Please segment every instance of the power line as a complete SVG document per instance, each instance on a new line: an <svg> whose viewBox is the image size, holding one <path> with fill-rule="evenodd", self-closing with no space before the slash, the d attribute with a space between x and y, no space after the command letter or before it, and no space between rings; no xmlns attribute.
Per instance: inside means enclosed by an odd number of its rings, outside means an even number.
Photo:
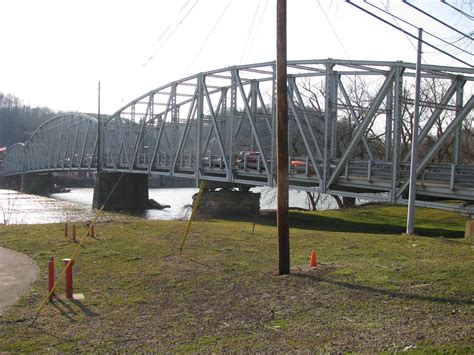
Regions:
<svg viewBox="0 0 474 355"><path fill-rule="evenodd" d="M396 19L416 29L418 28L417 26L393 14L388 11L381 8L371 3L367 0L364 0L364 2L382 12L391 16L397 24L400 28L401 26L397 23ZM471 53L462 48L457 46L452 43L447 41L442 38L431 33L425 30L423 32L443 42L444 43L454 47L455 48L469 55L471 55ZM411 41L409 42L413 45Z"/></svg>
<svg viewBox="0 0 474 355"><path fill-rule="evenodd" d="M154 42L152 47L155 47L160 41L168 31L170 29L171 25L172 24L168 24L168 25L158 38L155 42ZM149 59L150 60L152 57L149 58Z"/></svg>
<svg viewBox="0 0 474 355"><path fill-rule="evenodd" d="M194 4L191 7L181 19L178 23L161 44L153 53L143 65L144 66L146 66L154 57L162 47L166 44L169 39L176 31L181 25L199 2L199 0L195 0ZM170 26L170 24L165 31L164 31L160 37L155 43L155 45L168 30ZM178 13L178 15L180 14L185 7L189 2L189 0L188 0Z"/></svg>
<svg viewBox="0 0 474 355"><path fill-rule="evenodd" d="M240 60L241 65L242 63L242 61L246 51L251 35L253 27L254 27L255 21L257 17L259 9L261 5L261 0L259 0L259 1L256 8L255 13L253 17L251 25L249 29L249 30L245 44Z"/></svg>
<svg viewBox="0 0 474 355"><path fill-rule="evenodd" d="M436 21L440 23L454 31L469 39L474 40L474 38L473 37L462 32L448 24L442 21L428 13L421 9L410 3L406 0L402 0L403 3L411 7L427 16Z"/></svg>
<svg viewBox="0 0 474 355"><path fill-rule="evenodd" d="M329 18L323 8L319 0L317 0L317 2L321 10L330 26L336 38L343 50L346 55L347 58L350 59L350 57L343 44L341 40L331 22Z"/></svg>
<svg viewBox="0 0 474 355"><path fill-rule="evenodd" d="M170 28L171 27L171 23L169 23L165 30L162 33L157 40L153 43L152 47L155 47L163 37ZM189 2L191 0L187 0L185 3L178 12L176 16L176 17L180 16L180 15Z"/></svg>
<svg viewBox="0 0 474 355"><path fill-rule="evenodd" d="M346 2L364 12L372 16L386 24L400 31L417 40L418 40L418 38L407 31L393 24L371 12L364 8L360 7L360 6L355 4L350 0L346 0ZM424 40L422 40L422 43L425 44L430 47L435 49L440 52L452 58L453 59L470 67L474 67L474 66L466 62L447 52L439 48Z"/></svg>
<svg viewBox="0 0 474 355"><path fill-rule="evenodd" d="M250 45L246 55L245 62L249 62L248 61L249 56L253 49L255 42L257 36L259 32L263 17L265 13L269 0L266 0L264 5L263 9L259 18L258 24L256 30L255 32L254 30L254 35L252 39L251 45Z"/></svg>
<svg viewBox="0 0 474 355"><path fill-rule="evenodd" d="M462 38L457 37L459 38L453 38L453 43L457 43L459 42L466 41L466 39L461 37ZM471 34L474 35L474 31L472 31ZM470 43L472 44L472 40Z"/></svg>
<svg viewBox="0 0 474 355"><path fill-rule="evenodd" d="M186 7L190 0L187 0L183 6L181 8L178 13L178 15L182 12L185 7Z"/></svg>
<svg viewBox="0 0 474 355"><path fill-rule="evenodd" d="M214 32L220 22L224 16L231 4L233 0L230 0L229 2L214 25L210 32L204 41L196 54L190 64L186 70L186 74L194 63L197 58L205 45L211 36Z"/></svg>
<svg viewBox="0 0 474 355"><path fill-rule="evenodd" d="M474 20L474 16L470 15L454 6L448 3L444 0L441 0L441 4L442 3L450 7L456 11L457 11L467 17L471 20Z"/></svg>
<svg viewBox="0 0 474 355"><path fill-rule="evenodd" d="M388 8L386 4L383 4L383 1L381 0L380 1L384 6L387 11L386 11L382 9L380 10L387 13L394 19L394 21L397 25L397 26L401 28L401 27L397 21L396 16L392 14L388 11ZM410 38L410 37L405 34L404 34L407 39L411 45L416 51L417 49L417 48L413 43ZM377 8L375 5L373 5L366 0L363 1L368 3L368 4ZM423 60L425 59L423 58L422 58Z"/></svg>

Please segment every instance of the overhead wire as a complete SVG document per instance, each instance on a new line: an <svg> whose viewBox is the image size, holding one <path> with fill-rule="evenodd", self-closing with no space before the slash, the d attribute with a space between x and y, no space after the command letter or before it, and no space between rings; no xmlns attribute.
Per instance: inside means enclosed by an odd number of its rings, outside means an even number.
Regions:
<svg viewBox="0 0 474 355"><path fill-rule="evenodd" d="M261 5L261 0L259 0L253 17L251 25L248 32L247 37L243 51L239 62L242 64L242 61L243 59L249 43L252 32L258 13L259 9Z"/></svg>
<svg viewBox="0 0 474 355"><path fill-rule="evenodd" d="M171 24L168 24L168 25L158 38L153 44L152 47L155 47L164 36L169 30L171 28ZM150 56L150 59L149 57L148 61L152 59L152 56Z"/></svg>
<svg viewBox="0 0 474 355"><path fill-rule="evenodd" d="M400 31L417 40L418 40L418 37L386 20L364 8L354 3L350 0L346 0L346 2L360 10L374 17L380 21ZM461 63L470 67L474 67L473 65L462 60L451 54L424 40L421 40L422 43L430 47L435 49L440 52L444 54Z"/></svg>
<svg viewBox="0 0 474 355"><path fill-rule="evenodd" d="M155 47L163 37L170 28L171 27L171 23L168 24L168 25L158 38L153 44L152 47ZM190 1L191 0L187 0L178 12L176 16L179 16Z"/></svg>
<svg viewBox="0 0 474 355"><path fill-rule="evenodd" d="M468 14L460 9L450 4L444 0L441 0L441 4L442 3L450 7L456 11L462 14L471 20L474 20L474 16Z"/></svg>
<svg viewBox="0 0 474 355"><path fill-rule="evenodd" d="M455 43L456 43L468 40L466 38L458 37L457 38L453 38L452 42ZM471 33L474 34L474 31ZM470 43L472 44L472 40Z"/></svg>
<svg viewBox="0 0 474 355"><path fill-rule="evenodd" d="M248 59L253 49L257 35L258 35L263 18L264 15L268 4L269 0L266 0L262 11L261 12L258 22L256 30L254 33L252 40L246 55L245 62L248 62Z"/></svg>
<svg viewBox="0 0 474 355"><path fill-rule="evenodd" d="M167 42L170 38L177 30L187 18L189 15L199 2L201 0L196 0L186 13L177 24L174 28L160 45L152 54L143 65L144 66L148 65L148 64L154 57L159 51ZM158 43L158 42L164 35L168 30L171 25L169 25L165 30L160 37L155 43L154 45ZM189 0L188 0L180 10L177 15L178 16L183 10L189 2Z"/></svg>
<svg viewBox="0 0 474 355"><path fill-rule="evenodd" d="M337 33L337 32L332 24L332 23L324 10L319 0L317 0L317 2L322 12L331 28L336 38L343 50L347 58L350 59L350 57L345 47Z"/></svg>
<svg viewBox="0 0 474 355"><path fill-rule="evenodd" d="M181 8L178 13L178 15L181 13L190 1L191 0L187 0L183 6Z"/></svg>
<svg viewBox="0 0 474 355"><path fill-rule="evenodd" d="M392 16L392 17L394 21L397 25L397 26L401 28L400 24L397 21L396 16L395 16L388 11L388 10L387 4L384 4L383 1L384 0L380 0L380 1L387 11L385 12ZM417 46L413 43L411 39L408 35L404 34L411 46L416 50L417 50ZM372 5L372 4L365 0L363 1L367 3L370 5ZM421 59L424 60L424 58ZM382 10L383 12L383 9Z"/></svg>
<svg viewBox="0 0 474 355"><path fill-rule="evenodd" d="M402 22L416 29L418 28L417 26L393 14L387 10L387 7L385 10L371 3L367 0L364 0L364 4L365 3L388 15L392 17L399 27L401 27L397 22L397 20ZM469 55L471 55L471 53L462 48L457 46L450 42L445 40L442 38L428 31L424 30L423 32L434 38L441 41L446 44L451 46ZM416 48L410 40L410 43L414 46L415 50Z"/></svg>
<svg viewBox="0 0 474 355"><path fill-rule="evenodd" d="M414 5L410 3L406 0L402 0L403 3L411 7L425 15L434 20L440 23L461 35L469 39L474 40L474 38L470 35L468 35L462 32L450 25L432 15Z"/></svg>
<svg viewBox="0 0 474 355"><path fill-rule="evenodd" d="M226 7L224 9L220 16L214 25L210 32L193 58L190 64L186 70L185 75L187 74L189 70L192 66L204 47L207 42L214 32L222 19L230 6L233 0L230 0Z"/></svg>

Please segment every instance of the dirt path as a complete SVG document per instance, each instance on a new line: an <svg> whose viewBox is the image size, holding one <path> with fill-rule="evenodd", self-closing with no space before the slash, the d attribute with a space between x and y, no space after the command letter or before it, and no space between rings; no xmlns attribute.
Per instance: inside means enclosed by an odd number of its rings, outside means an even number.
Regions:
<svg viewBox="0 0 474 355"><path fill-rule="evenodd" d="M0 247L0 315L4 314L10 306L17 302L17 301L29 288L36 278L38 273L38 268L34 261L25 255L11 250Z"/></svg>

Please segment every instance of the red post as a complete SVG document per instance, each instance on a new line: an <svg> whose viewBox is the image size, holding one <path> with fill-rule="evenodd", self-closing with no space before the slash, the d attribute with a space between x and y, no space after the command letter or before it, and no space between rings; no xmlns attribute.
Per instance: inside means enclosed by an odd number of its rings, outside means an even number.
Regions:
<svg viewBox="0 0 474 355"><path fill-rule="evenodd" d="M76 227L77 226L73 225L72 238L75 243L76 240Z"/></svg>
<svg viewBox="0 0 474 355"><path fill-rule="evenodd" d="M51 291L54 287L55 270L54 257L55 256L51 256L50 259L49 263L48 284L48 294L51 293L51 294L49 296L49 302L52 302L53 300L54 291L52 294Z"/></svg>
<svg viewBox="0 0 474 355"><path fill-rule="evenodd" d="M64 225L64 235L67 239L68 235L68 225L66 222Z"/></svg>
<svg viewBox="0 0 474 355"><path fill-rule="evenodd" d="M69 300L73 298L73 267L74 261L68 258L65 259L61 259L64 261L66 268L65 276L66 290L66 296Z"/></svg>
<svg viewBox="0 0 474 355"><path fill-rule="evenodd" d="M311 254L310 261L310 266L311 268L315 268L317 266L316 251L314 250L313 249Z"/></svg>

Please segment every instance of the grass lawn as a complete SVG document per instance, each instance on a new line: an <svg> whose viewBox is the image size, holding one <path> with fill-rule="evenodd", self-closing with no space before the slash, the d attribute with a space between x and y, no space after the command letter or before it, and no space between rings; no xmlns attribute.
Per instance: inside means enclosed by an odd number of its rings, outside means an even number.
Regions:
<svg viewBox="0 0 474 355"><path fill-rule="evenodd" d="M62 264L59 259L69 257L77 244L64 238L62 225L0 226L0 245L29 255L38 263L41 273L30 291L0 319L0 351L40 352L49 351L105 352L112 351L203 352L254 351L277 352L322 350L335 352L350 351L364 352L412 350L474 352L474 247L462 237L466 218L452 213L417 208L416 237L403 236L406 207L382 205L368 205L348 210L291 213L291 275L277 276L277 242L274 216L258 218L254 233L252 222L218 220L194 223L182 256L178 251L187 222L134 220L100 224L96 229L96 238L86 241L74 265L75 293L84 293L84 301L57 300L43 309L32 327L30 322L47 290L47 265L50 255L56 256L58 269ZM311 249L317 250L318 264L316 269L308 270ZM64 294L62 283L58 293Z"/></svg>

